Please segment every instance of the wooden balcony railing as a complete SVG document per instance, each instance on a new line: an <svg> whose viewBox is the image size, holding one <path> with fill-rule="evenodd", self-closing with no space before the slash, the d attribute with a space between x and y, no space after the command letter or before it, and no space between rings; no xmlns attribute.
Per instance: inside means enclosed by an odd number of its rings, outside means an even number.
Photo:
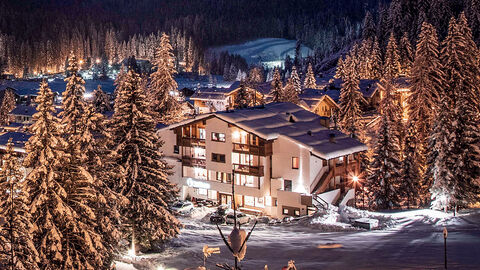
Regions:
<svg viewBox="0 0 480 270"><path fill-rule="evenodd" d="M206 160L204 159L194 158L187 156L183 156L182 159L182 164L183 166L194 167L206 167Z"/></svg>
<svg viewBox="0 0 480 270"><path fill-rule="evenodd" d="M247 144L233 143L233 152L243 153L248 154L262 156L271 155L272 153L271 144L267 144L263 146L251 145Z"/></svg>
<svg viewBox="0 0 480 270"><path fill-rule="evenodd" d="M234 172L237 173L247 175L257 176L260 177L264 176L264 167L262 166L253 166L238 164L233 164Z"/></svg>
<svg viewBox="0 0 480 270"><path fill-rule="evenodd" d="M190 147L197 146L201 147L205 147L205 139L191 138L186 137L182 137L181 140L181 146Z"/></svg>

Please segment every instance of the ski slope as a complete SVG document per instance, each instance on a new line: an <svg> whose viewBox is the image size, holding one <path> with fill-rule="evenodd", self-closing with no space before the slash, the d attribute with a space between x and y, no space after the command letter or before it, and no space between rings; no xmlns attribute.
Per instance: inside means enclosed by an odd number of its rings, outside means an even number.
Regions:
<svg viewBox="0 0 480 270"><path fill-rule="evenodd" d="M248 64L263 64L269 67L281 66L286 56L289 55L293 58L295 54L296 40L290 40L279 38L264 38L250 41L240 44L231 45L213 48L212 53L219 53L227 50L231 54L236 54L245 58ZM302 58L312 54L314 52L309 48L302 45L301 50Z"/></svg>

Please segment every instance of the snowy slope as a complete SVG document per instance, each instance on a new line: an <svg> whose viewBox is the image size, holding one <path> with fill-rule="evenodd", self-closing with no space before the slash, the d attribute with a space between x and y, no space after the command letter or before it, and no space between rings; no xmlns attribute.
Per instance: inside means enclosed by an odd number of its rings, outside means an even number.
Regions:
<svg viewBox="0 0 480 270"><path fill-rule="evenodd" d="M232 54L236 54L245 58L248 64L257 64L261 63L270 67L273 66L277 66L281 65L286 56L289 55L293 58L295 54L296 40L290 40L279 38L263 38L239 44L217 47L210 50L214 53L218 53L223 51L227 51ZM301 46L301 53L304 58L305 57L313 53L309 47Z"/></svg>

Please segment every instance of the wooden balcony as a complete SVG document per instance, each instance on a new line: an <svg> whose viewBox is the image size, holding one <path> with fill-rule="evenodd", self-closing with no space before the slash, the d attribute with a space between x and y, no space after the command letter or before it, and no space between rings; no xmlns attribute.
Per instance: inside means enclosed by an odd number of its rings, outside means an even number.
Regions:
<svg viewBox="0 0 480 270"><path fill-rule="evenodd" d="M191 138L186 137L182 137L180 141L180 146L191 147L205 147L205 139Z"/></svg>
<svg viewBox="0 0 480 270"><path fill-rule="evenodd" d="M206 159L193 158L188 156L183 156L182 159L182 164L183 166L194 167L201 167L205 168L206 166Z"/></svg>
<svg viewBox="0 0 480 270"><path fill-rule="evenodd" d="M252 155L263 156L271 155L272 153L272 144L270 143L263 146L251 145L247 144L233 143L233 152L248 154Z"/></svg>
<svg viewBox="0 0 480 270"><path fill-rule="evenodd" d="M263 177L264 175L264 167L262 166L253 166L238 164L233 164L234 172L237 173L246 175L250 175L254 176Z"/></svg>

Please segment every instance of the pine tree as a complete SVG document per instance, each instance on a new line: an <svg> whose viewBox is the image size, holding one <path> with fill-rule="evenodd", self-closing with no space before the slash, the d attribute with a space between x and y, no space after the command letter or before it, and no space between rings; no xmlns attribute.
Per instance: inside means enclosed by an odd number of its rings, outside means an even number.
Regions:
<svg viewBox="0 0 480 270"><path fill-rule="evenodd" d="M345 72L345 66L344 62L343 57L340 57L338 60L336 70L336 74L335 72L334 78L339 79L340 79L344 78Z"/></svg>
<svg viewBox="0 0 480 270"><path fill-rule="evenodd" d="M410 125L407 131L404 141L404 148L403 158L401 166L401 172L400 185L399 189L403 200L406 204L409 209L411 205L417 205L419 194L421 187L420 181L421 181L420 173L417 155L416 151L415 138L414 126Z"/></svg>
<svg viewBox="0 0 480 270"><path fill-rule="evenodd" d="M15 108L16 104L15 96L12 90L5 89L2 101L0 105L0 124L2 125L6 125L9 123L8 114Z"/></svg>
<svg viewBox="0 0 480 270"><path fill-rule="evenodd" d="M443 209L447 211L449 206L453 203L454 197L454 193L453 186L455 182L454 176L452 173L454 170L455 162L455 158L450 140L453 132L452 127L452 116L449 97L444 95L439 104L439 113L436 118L430 139L430 146L432 150L429 157L429 167L427 173L427 182L424 184L430 189L431 197L431 206L435 209Z"/></svg>
<svg viewBox="0 0 480 270"><path fill-rule="evenodd" d="M370 174L368 177L366 185L372 198L370 203L371 207L379 209L390 209L400 204L399 184L401 163L400 165L400 144L398 127L399 119L399 111L398 106L394 100L393 93L394 89L392 83L388 80L382 79L379 85L379 89L384 94L380 105L381 115L379 127L377 131L372 162L370 166Z"/></svg>
<svg viewBox="0 0 480 270"><path fill-rule="evenodd" d="M294 80L292 78L289 78L282 92L283 94L283 102L290 102L296 104L300 103L299 102L299 94L296 88Z"/></svg>
<svg viewBox="0 0 480 270"><path fill-rule="evenodd" d="M339 123L342 130L346 133L352 136L355 136L360 124L359 122L361 118L361 109L360 107L362 102L365 103L363 96L359 90L359 80L358 71L353 68L353 66L347 66L345 72L345 76L341 91L340 100ZM351 56L347 56L348 59Z"/></svg>
<svg viewBox="0 0 480 270"><path fill-rule="evenodd" d="M478 103L480 90L480 80L478 76L480 72L477 59L477 48L472 39L471 31L467 24L464 14L462 13L457 21L453 17L450 22L448 35L444 42L444 47L442 51L442 59L444 70L446 76L447 94L450 98L451 106L453 115L451 124L453 129L450 135L449 143L451 144L453 156L456 158L454 167L449 172L452 176L453 180L449 184L452 191L452 200L449 202L454 206L465 206L479 201L478 193L480 189L477 180L480 175L478 142L480 142L480 127L479 115L480 111Z"/></svg>
<svg viewBox="0 0 480 270"><path fill-rule="evenodd" d="M177 90L178 86L174 78L176 73L175 64L175 58L172 51L173 50L168 37L164 32L161 37L160 44L155 53L155 59L153 63L155 70L150 76L149 92L152 98L151 108L157 115L155 121L165 123L170 123L181 117L180 105L177 99L179 95Z"/></svg>
<svg viewBox="0 0 480 270"><path fill-rule="evenodd" d="M109 99L108 95L103 91L100 85L98 85L97 89L94 91L93 96L94 94L93 104L96 112L101 113L103 113L107 111L111 111L112 109Z"/></svg>
<svg viewBox="0 0 480 270"><path fill-rule="evenodd" d="M363 40L368 40L368 39L372 40L375 38L376 32L376 28L372 14L368 11L367 11L363 22L362 37Z"/></svg>
<svg viewBox="0 0 480 270"><path fill-rule="evenodd" d="M316 81L312 66L313 65L309 64L306 75L304 83L304 88L307 89L316 89Z"/></svg>
<svg viewBox="0 0 480 270"><path fill-rule="evenodd" d="M439 101L440 95L444 90L445 85L444 80L444 75L439 57L437 35L433 26L425 22L422 27L418 40L415 59L411 70L410 85L410 95L407 102L409 106L408 113L409 121L416 126L411 131L415 133L413 137L415 148L416 163L418 164L422 178L426 168L427 155L432 156L426 151L436 151L431 147L429 147L429 138L439 106ZM428 193L429 186L428 184L422 193L422 196Z"/></svg>
<svg viewBox="0 0 480 270"><path fill-rule="evenodd" d="M67 145L61 135L62 127L58 118L54 116L53 94L44 80L41 84L37 99L37 113L33 116L35 123L29 128L32 135L26 145L27 156L24 161L24 166L32 169L26 179L26 185L31 198L30 211L38 229L35 233L34 238L35 245L39 253L42 265L47 269L99 269L103 264L103 257L99 254L99 250L103 249L101 238L93 229L94 214L86 204L92 198L88 196L89 190L84 187L85 179L78 179L72 175L66 177L64 163L72 157L65 151Z"/></svg>
<svg viewBox="0 0 480 270"><path fill-rule="evenodd" d="M298 94L300 94L302 91L302 86L300 78L298 73L297 70L296 66L293 66L292 69L291 76L290 74L290 79L292 83L293 87L297 93Z"/></svg>
<svg viewBox="0 0 480 270"><path fill-rule="evenodd" d="M390 35L389 41L386 50L384 62L383 67L383 75L386 79L390 79L397 78L399 75L401 70L400 59L398 52L398 49L396 40L394 35L393 32Z"/></svg>
<svg viewBox="0 0 480 270"><path fill-rule="evenodd" d="M270 95L272 96L273 100L273 102L283 102L284 98L283 89L283 85L279 69L277 68L276 67L273 75L273 79L271 83L271 88Z"/></svg>
<svg viewBox="0 0 480 270"><path fill-rule="evenodd" d="M178 234L180 224L168 209L168 204L174 200L176 195L176 187L167 178L170 173L170 168L164 160L162 154L159 149L163 142L156 136L155 123L152 117L146 99L144 84L139 75L130 70L117 84L117 95L114 107L114 115L110 124L111 128L111 138L109 146L118 155L115 163L125 169L125 179L116 185L115 191L122 194L129 200L129 204L121 210L126 223L130 226L129 232L133 234L140 247L148 249L153 248L156 243L170 239Z"/></svg>
<svg viewBox="0 0 480 270"><path fill-rule="evenodd" d="M405 32L402 37L399 44L399 56L401 69L400 74L405 75L410 75L410 71L412 64L414 60L414 53L408 37L408 33L406 32Z"/></svg>
<svg viewBox="0 0 480 270"><path fill-rule="evenodd" d="M253 100L244 83L241 83L240 87L235 96L234 102L235 106L234 107L238 109L245 108L253 104Z"/></svg>
<svg viewBox="0 0 480 270"><path fill-rule="evenodd" d="M372 50L370 55L371 67L371 79L380 79L382 71L382 58L380 49L379 44L377 39L375 39L372 46Z"/></svg>
<svg viewBox="0 0 480 270"><path fill-rule="evenodd" d="M0 226L0 264L4 269L21 270L39 269L40 258L33 241L33 234L35 230L34 222L31 216L28 206L28 194L26 190L25 184L22 180L25 174L21 171L18 157L14 155L12 139L11 137L7 144L6 154L2 158L2 168L0 172L0 212L0 217L4 217L5 223Z"/></svg>

